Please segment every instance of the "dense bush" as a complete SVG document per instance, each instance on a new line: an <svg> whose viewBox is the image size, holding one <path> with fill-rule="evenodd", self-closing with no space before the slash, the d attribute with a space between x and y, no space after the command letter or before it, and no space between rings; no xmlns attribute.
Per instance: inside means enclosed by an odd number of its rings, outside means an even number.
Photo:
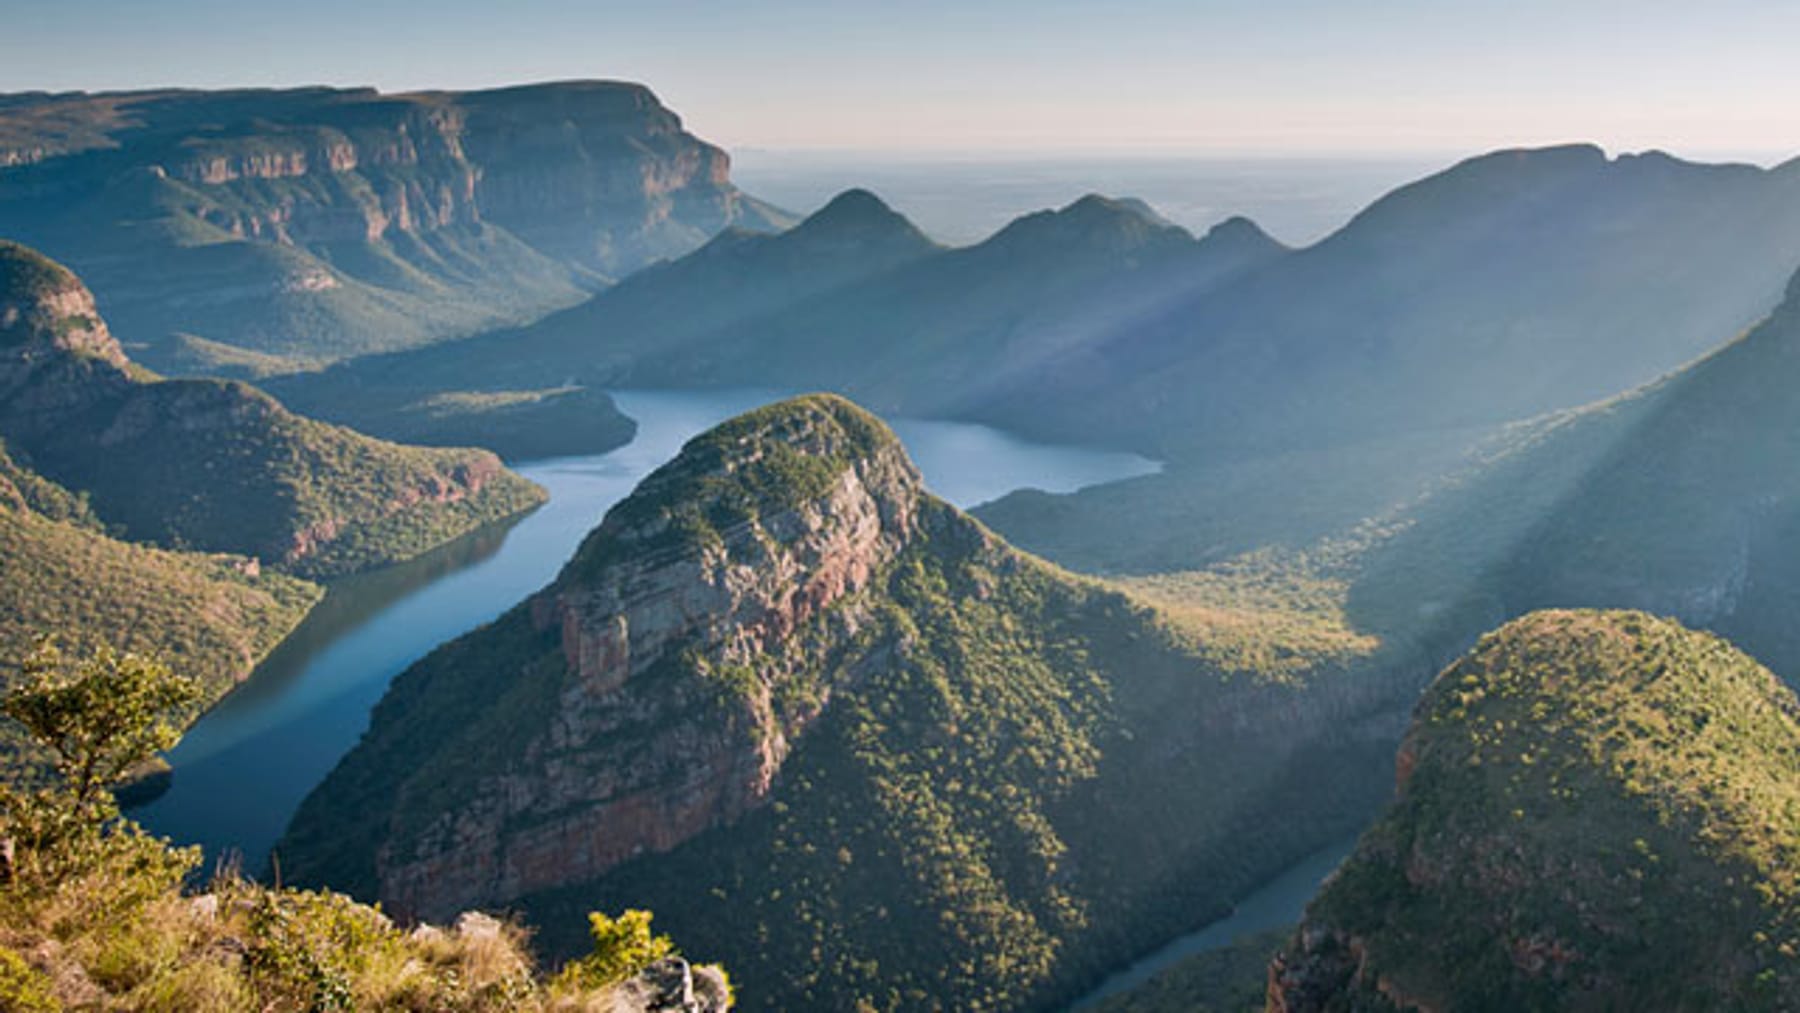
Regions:
<svg viewBox="0 0 1800 1013"><path fill-rule="evenodd" d="M121 774L177 740L175 717L199 689L150 659L105 649L74 658L47 643L33 652L4 702L4 712L24 725L40 749L54 757L58 779L47 786L0 785L0 836L9 859L0 870L0 1009L32 1013L69 1007L201 1013L264 1011L581 1011L613 1008L609 992L674 949L668 938L649 934L649 913L631 910L617 920L593 914L595 950L549 980L539 973L522 927L472 912L451 928L397 926L377 909L332 892L268 888L221 869L202 894L185 892L199 864L198 849L174 848L120 817L107 790Z"/></svg>

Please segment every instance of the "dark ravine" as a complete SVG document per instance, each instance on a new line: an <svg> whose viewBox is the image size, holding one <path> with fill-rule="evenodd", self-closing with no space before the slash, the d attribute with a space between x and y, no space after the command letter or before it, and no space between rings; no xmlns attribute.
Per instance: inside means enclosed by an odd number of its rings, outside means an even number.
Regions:
<svg viewBox="0 0 1800 1013"><path fill-rule="evenodd" d="M484 91L381 94L371 89L177 91L19 96L0 105L0 233L37 245L89 277L115 325L147 344L139 356L165 372L230 370L245 376L297 368L349 354L414 344L525 320L570 303L647 263L694 249L724 227L779 228L789 219L732 187L725 153L688 133L646 87L622 82L582 81Z"/></svg>
<svg viewBox="0 0 1800 1013"><path fill-rule="evenodd" d="M362 743L303 805L279 851L286 876L380 899L394 912L429 916L468 904L518 906L539 926L591 907L649 906L681 937L726 961L752 1006L847 1005L872 995L1013 1008L1067 1000L1109 968L1228 907L1231 898L1361 823L1386 791L1373 756L1386 751L1384 681L1321 671L1310 691L1204 663L1147 608L1019 553L929 493L885 426L842 400L812 395L753 412L700 437L611 512L553 584L488 627L443 647L395 681ZM540 942L554 954L581 944L547 929ZM1318 769L1344 771L1319 803Z"/></svg>

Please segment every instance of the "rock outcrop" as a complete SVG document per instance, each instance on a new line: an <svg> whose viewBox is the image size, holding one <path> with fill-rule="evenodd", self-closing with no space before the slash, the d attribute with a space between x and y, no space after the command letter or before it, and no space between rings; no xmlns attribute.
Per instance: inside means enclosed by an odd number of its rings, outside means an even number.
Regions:
<svg viewBox="0 0 1800 1013"><path fill-rule="evenodd" d="M851 638L868 617L868 604L850 601L882 573L917 529L922 480L891 435L875 439L857 408L819 397L770 415L750 417L689 447L679 461L655 474L589 538L559 580L528 603L532 629L558 642L564 673L548 725L533 732L511 769L482 780L468 798L379 853L380 896L395 911L435 916L452 907L495 902L602 874L637 854L663 851L766 802L792 744L829 699L796 708L776 702L817 660L792 634L821 619L826 640ZM743 490L780 482L793 462L833 462L805 479L806 487L743 500Z"/></svg>
<svg viewBox="0 0 1800 1013"><path fill-rule="evenodd" d="M706 966L696 967L678 956L657 961L617 987L609 998L614 1002L612 1009L618 1013L724 1013L731 1008L730 991L725 978L717 968Z"/></svg>
<svg viewBox="0 0 1800 1013"><path fill-rule="evenodd" d="M1425 694L1399 756L1397 799L1311 904L1303 923L1269 970L1268 1009L1285 1013L1376 1010L1791 1008L1800 992L1794 855L1800 847L1800 701L1770 672L1720 639L1640 612L1535 612L1484 638L1472 653L1446 670Z"/></svg>

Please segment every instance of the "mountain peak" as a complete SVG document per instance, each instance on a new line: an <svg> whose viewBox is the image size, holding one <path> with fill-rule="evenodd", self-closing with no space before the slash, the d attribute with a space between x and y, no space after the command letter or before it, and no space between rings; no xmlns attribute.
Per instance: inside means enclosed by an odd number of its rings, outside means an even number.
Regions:
<svg viewBox="0 0 1800 1013"><path fill-rule="evenodd" d="M1065 246L1076 245L1124 250L1174 238L1192 242L1192 237L1183 229L1168 222L1142 201L1134 198L1116 198L1090 193L1059 209L1039 211L1016 218L986 242L1003 246L1016 244Z"/></svg>
<svg viewBox="0 0 1800 1013"><path fill-rule="evenodd" d="M809 219L846 219L853 220L876 217L897 216L896 212L877 195L871 191L863 188L851 188L837 194Z"/></svg>
<svg viewBox="0 0 1800 1013"><path fill-rule="evenodd" d="M1126 217L1134 218L1156 227L1171 228L1177 227L1146 202L1136 197L1111 197L1096 193L1088 193L1059 210L1057 214L1079 221L1103 222Z"/></svg>
<svg viewBox="0 0 1800 1013"><path fill-rule="evenodd" d="M812 681L831 654L822 641L843 641L876 617L871 596L897 556L915 543L933 503L896 437L882 422L839 396L814 394L777 402L724 423L694 439L604 517L554 583L499 624L522 624L561 641L548 663L560 670L555 684L535 683L531 691L555 702L557 736L569 736L606 777L557 779L540 800L564 809L562 830L534 820L455 844L417 836L363 873L395 911L434 916L505 889L531 890L593 877L646 852L662 851L767 803L794 742L821 713L830 691ZM531 863L508 885L485 874L509 849L534 849L557 860ZM636 733L620 736L614 708L628 701ZM320 851L334 856L355 847L333 837ZM418 830L403 818L393 828L402 837ZM533 753L521 751L506 762L524 765ZM810 628L819 639L793 635Z"/></svg>
<svg viewBox="0 0 1800 1013"><path fill-rule="evenodd" d="M1273 252L1278 252L1288 249L1285 245L1267 233L1258 223L1247 217L1238 215L1226 219L1212 226L1201 240L1204 245Z"/></svg>
<svg viewBox="0 0 1800 1013"><path fill-rule="evenodd" d="M870 190L854 188L842 192L795 227L789 235L800 237L856 240L880 237L928 245L932 242L907 218L894 210Z"/></svg>
<svg viewBox="0 0 1800 1013"><path fill-rule="evenodd" d="M566 573L589 576L653 543L661 551L700 549L719 538L719 525L755 524L772 513L806 508L808 503L830 495L846 475L859 474L868 488L880 494L883 514L910 515L924 483L895 435L882 421L841 396L818 393L790 398L738 416L689 441L675 458L649 475L629 497L614 507L577 553Z"/></svg>

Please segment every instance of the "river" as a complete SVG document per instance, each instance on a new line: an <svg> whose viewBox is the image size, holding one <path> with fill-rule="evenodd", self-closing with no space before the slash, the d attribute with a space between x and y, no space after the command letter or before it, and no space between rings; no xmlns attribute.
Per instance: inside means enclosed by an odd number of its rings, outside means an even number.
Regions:
<svg viewBox="0 0 1800 1013"><path fill-rule="evenodd" d="M1244 936L1298 923L1307 903L1317 894L1320 886L1352 850L1356 842L1354 838L1335 843L1298 863L1242 899L1229 915L1174 940L1105 979L1101 984L1070 1007L1071 1011L1086 1009L1105 999L1129 991L1192 956L1228 946Z"/></svg>
<svg viewBox="0 0 1800 1013"><path fill-rule="evenodd" d="M640 423L632 444L603 455L533 462L515 469L550 490L549 503L512 524L490 527L408 563L334 583L319 606L249 678L198 721L168 758L175 772L169 791L131 813L144 826L181 844L201 844L211 860L237 853L255 873L302 799L358 740L372 708L394 677L432 648L492 619L551 580L587 532L649 472L672 457L686 440L715 424L772 398L766 391L620 393L614 395L622 410ZM899 419L890 421L934 491L964 508L1027 486L1057 492L1155 470L1153 462L1128 454L1034 444L980 425Z"/></svg>

